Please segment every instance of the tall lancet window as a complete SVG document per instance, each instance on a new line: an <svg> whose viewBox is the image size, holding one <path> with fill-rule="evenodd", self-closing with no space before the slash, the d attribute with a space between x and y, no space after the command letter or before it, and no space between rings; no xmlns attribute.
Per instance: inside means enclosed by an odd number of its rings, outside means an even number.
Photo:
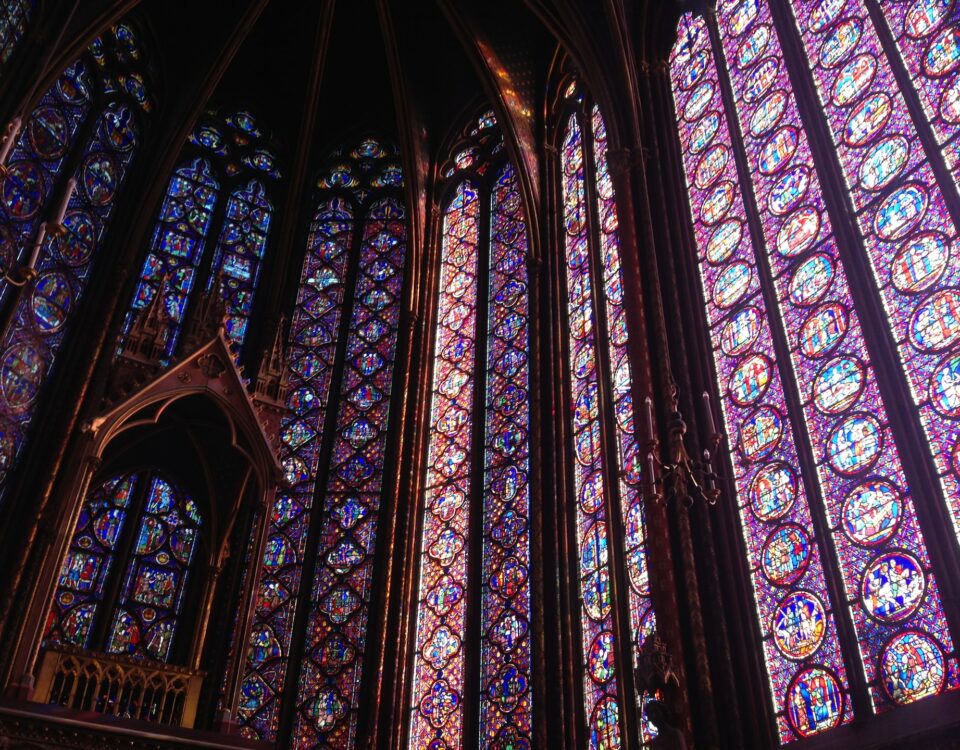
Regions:
<svg viewBox="0 0 960 750"><path fill-rule="evenodd" d="M627 640L632 662L657 626L650 593L641 474L641 463L632 395L633 379L628 352L629 339L623 289L616 198L609 168L606 126L600 111L572 81L567 87L559 119L561 196L563 211L563 253L567 340L565 348L569 386L567 419L570 425L573 491L575 502L577 564L580 595L580 629L585 711L591 748L617 748L621 743L623 712L636 710L634 697L623 695L615 668L618 637ZM625 604L629 632L616 633L614 608ZM624 603L614 601L612 578L620 574L627 583ZM624 531L616 546L624 552L620 558L612 554L611 537L619 527ZM643 740L652 739L655 729L644 721Z"/></svg>
<svg viewBox="0 0 960 750"><path fill-rule="evenodd" d="M794 6L749 0L721 3L715 20L683 16L671 60L674 97L705 304L735 475L744 536L781 742L821 733L853 719L853 705L876 714L959 686L955 649L922 526L937 518L939 499L917 491L925 465L941 474L944 508L958 522L952 448L956 439L953 346L960 337L948 254L957 234L936 174L949 175L948 165L926 149L891 66L917 63L906 45L903 60L888 56L873 22L883 18L874 2L791 2ZM908 427L891 418L900 406L889 400L899 391L919 407L914 418L929 440L929 453L910 444ZM910 3L910 35L925 22L941 23L940 3ZM822 107L801 112L798 80L820 95ZM878 294L889 326L860 325ZM835 167L846 184L846 196L828 192ZM900 362L885 362L886 333L899 350ZM811 122L824 126L831 139L811 142ZM931 42L928 68L943 51ZM856 273L864 262L874 275ZM788 48L807 52L791 58Z"/></svg>
<svg viewBox="0 0 960 750"><path fill-rule="evenodd" d="M391 417L394 407L394 377L406 264L406 216L398 151L368 137L332 153L318 183L318 202L310 229L288 340L290 374L289 413L282 422L281 450L290 488L279 494L272 515L239 710L245 736L272 741L277 737L285 697L293 709L291 747L353 747L356 741L370 600ZM304 630L295 639L294 624L298 609L305 614ZM303 638L302 657L291 663L291 646Z"/></svg>
<svg viewBox="0 0 960 750"><path fill-rule="evenodd" d="M80 304L99 249L108 230L118 196L136 152L145 119L152 106L139 49L132 27L122 23L94 41L88 50L62 73L24 122L8 156L0 186L0 266L6 274L0 282L0 299L8 304L12 289L8 280L27 264L36 270L36 278L26 281L9 327L0 333L0 498L5 491L7 477L21 453L40 395L56 363L57 354L69 334L71 318Z"/></svg>
<svg viewBox="0 0 960 750"><path fill-rule="evenodd" d="M174 356L181 330L189 311L193 291L198 285L209 290L219 284L225 301L227 337L239 348L243 347L271 222L273 208L268 195L280 174L262 131L250 113L241 111L224 117L210 111L202 116L184 149L185 160L172 174L124 327L128 331L138 310L147 306L162 286L166 316L166 356ZM207 248L216 230L218 236L213 254Z"/></svg>
<svg viewBox="0 0 960 750"><path fill-rule="evenodd" d="M467 747L477 735L483 747L524 746L531 741L530 540L530 412L529 307L527 272L528 239L518 177L503 155L503 138L492 112L484 114L466 129L443 170L447 194L443 215L428 452L420 560L410 748ZM466 715L464 701L469 694L476 695L480 705ZM475 716L479 724L467 727L464 715ZM468 664L479 664L478 672L471 672Z"/></svg>

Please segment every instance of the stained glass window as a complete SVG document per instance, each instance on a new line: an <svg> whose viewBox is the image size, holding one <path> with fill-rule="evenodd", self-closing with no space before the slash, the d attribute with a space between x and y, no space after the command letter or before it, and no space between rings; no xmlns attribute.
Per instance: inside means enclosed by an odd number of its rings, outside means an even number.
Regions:
<svg viewBox="0 0 960 750"><path fill-rule="evenodd" d="M62 643L85 648L90 646L89 638L94 617L103 599L105 586L113 564L118 541L130 510L131 500L137 485L136 474L116 476L102 483L92 491L81 509L69 550L63 565L49 620L46 639L48 643Z"/></svg>
<svg viewBox="0 0 960 750"><path fill-rule="evenodd" d="M162 661L168 660L188 582L190 568L199 540L201 521L196 505L192 499L161 476L155 475L151 480L130 559L121 589L121 597L112 620L106 648L107 652L137 655Z"/></svg>
<svg viewBox="0 0 960 750"><path fill-rule="evenodd" d="M139 102L117 86L120 78L143 68L122 54L121 49L138 49L132 30L125 44L118 41L117 28L97 39L86 54L69 66L42 99L23 127L8 159L7 171L0 184L0 263L5 271L17 262L28 263L43 221L53 221L56 204L62 204L69 176L61 172L66 160L76 158L77 165L72 177L77 184L66 206L62 230L51 225L34 260L38 276L23 289L11 324L0 339L0 494L24 443L39 397L70 328L71 316L81 302L98 249L109 227L117 195L124 182L137 147L145 111ZM5 281L0 282L0 299L6 300L11 292ZM102 64L93 63L95 50L101 56ZM94 100L103 105L91 112Z"/></svg>
<svg viewBox="0 0 960 750"><path fill-rule="evenodd" d="M320 203L311 226L288 341L290 373L289 410L281 426L281 451L290 488L278 496L273 512L239 706L245 736L275 740L279 723L282 691L288 683L296 604L303 597L309 604L304 661L293 666L298 687L286 694L296 701L293 747L354 746L362 686L361 679L387 443L406 254L406 216L401 197L403 178L396 149L367 137L350 149L341 147L330 156L318 182ZM303 564L311 534L317 541L315 578L303 581ZM331 388L336 371L341 372L338 398L330 402ZM325 421L336 414L334 430L325 429ZM341 361L337 354L339 341L346 341ZM354 279L351 294L347 294L348 279Z"/></svg>
<svg viewBox="0 0 960 750"><path fill-rule="evenodd" d="M618 637L628 639L634 663L648 638L657 630L650 595L640 453L632 397L633 386L621 264L616 198L609 167L606 128L599 108L588 104L586 96L574 81L566 87L560 154L563 221L567 340L566 349L570 394L568 417L571 425L575 513L580 599L581 656L584 670L584 710L591 747L618 748L622 740L623 711L633 711L634 698L622 695L615 667ZM630 633L616 633L611 578L621 569L626 573ZM622 520L624 560L613 559L610 542L614 527L607 508L617 508ZM608 465L604 445L607 420L613 425L614 461ZM656 728L645 720L641 729L644 742L655 738ZM609 392L609 402L600 396Z"/></svg>
<svg viewBox="0 0 960 750"><path fill-rule="evenodd" d="M199 540L202 522L194 501L174 484L158 473L143 472L114 476L96 486L84 501L62 569L47 626L46 643L57 643L169 661L177 626ZM116 587L114 582L121 583L115 601L108 601L108 592ZM96 625L106 626L105 636L96 634Z"/></svg>
<svg viewBox="0 0 960 750"><path fill-rule="evenodd" d="M901 456L914 448L899 441L874 371L875 344L861 326L857 297L863 290L848 279L845 264L861 250L843 246L832 225L846 221L845 207L832 204L820 184L829 160L816 161L793 87L807 66L823 108L804 116L823 118L853 205L865 259L870 263L907 379L902 385L917 404L955 525L958 487L950 457L956 437L949 406L951 339L949 249L957 233L891 65L903 63L912 74L938 140L947 145L952 135L931 104L941 82L931 80L952 72L947 18L949 2L882 3L902 57L888 58L865 0L794 2L779 8L765 0L721 1L715 21L684 15L671 59L674 98L707 315L733 459L745 538L781 742L808 736L850 721L852 708L841 654L863 671L866 704L876 713L958 686L957 663L933 568ZM795 62L784 53L774 16L791 8L806 56ZM848 617L857 643L840 643L833 620ZM832 606L824 580L838 578L846 607ZM821 496L825 513L801 505L804 488ZM785 338L781 349L767 331L773 320ZM787 405L783 393L796 393L797 413ZM837 571L825 569L821 559L836 560ZM717 46L712 43L708 25L715 23ZM834 554L821 557L823 544L831 544ZM804 482L798 481L805 465L813 468ZM938 38L918 46L917 38ZM738 175L737 158L747 165Z"/></svg>
<svg viewBox="0 0 960 750"><path fill-rule="evenodd" d="M184 153L194 157L176 169L170 179L160 213L123 330L128 331L138 311L148 305L162 285L167 316L165 350L167 357L174 355L195 288L202 286L208 290L219 283L225 300L227 337L240 348L246 335L273 214L264 178L275 180L281 177L264 135L249 111L224 116L211 111L204 114L191 134ZM207 256L207 245L217 225L220 230L212 261Z"/></svg>
<svg viewBox="0 0 960 750"><path fill-rule="evenodd" d="M0 6L0 64L6 63L25 34L35 9L35 0L9 0Z"/></svg>
<svg viewBox="0 0 960 750"><path fill-rule="evenodd" d="M512 166L495 157L502 149L502 138L493 113L485 113L467 128L444 172L453 188L443 219L430 428L422 538L410 746L462 748L476 731L464 723L467 684L479 683L479 734L483 747L524 746L531 741L530 547L529 344L526 225L517 177ZM480 585L468 586L474 562L468 552L471 538L481 538ZM466 653L471 637L480 640L480 675L469 674ZM466 620L470 601L479 601L479 623ZM487 299L480 297L480 274L489 279ZM480 505L481 527L472 528L473 508ZM474 472L476 454L482 454L483 477ZM478 353L486 351L485 378Z"/></svg>

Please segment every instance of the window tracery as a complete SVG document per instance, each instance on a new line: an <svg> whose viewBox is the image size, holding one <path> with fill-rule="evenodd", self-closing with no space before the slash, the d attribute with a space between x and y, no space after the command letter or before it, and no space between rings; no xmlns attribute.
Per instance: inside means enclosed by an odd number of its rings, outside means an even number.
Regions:
<svg viewBox="0 0 960 750"><path fill-rule="evenodd" d="M5 487L7 478L21 452L42 391L54 367L58 353L69 332L71 319L83 296L98 249L110 225L117 198L135 154L150 104L144 65L130 51L140 52L132 27L122 23L96 40L82 57L70 65L44 95L24 125L8 159L0 191L0 263L5 271L18 264L30 264L38 272L19 298L13 318L0 343L0 487ZM66 200L62 228L44 224L59 193L69 191L68 178L77 184ZM121 84L135 75L141 83L142 99L132 95ZM0 282L0 300L7 300L12 291L6 279Z"/></svg>
<svg viewBox="0 0 960 750"><path fill-rule="evenodd" d="M204 114L190 136L184 154L191 158L176 169L170 179L157 223L123 329L127 333L138 311L146 307L162 286L166 319L165 355L173 357L188 313L193 291L198 285L209 290L218 283L226 305L226 335L241 350L244 342L268 237L272 214L268 184L282 177L267 140L252 114L243 110L226 116L211 111ZM212 259L208 257L207 244L215 227L220 228Z"/></svg>
<svg viewBox="0 0 960 750"><path fill-rule="evenodd" d="M819 186L823 171L837 165L854 209L855 222L907 380L902 385L916 404L955 527L957 484L951 458L955 436L949 404L952 349L949 254L956 232L932 165L891 66L902 63L912 74L937 141L947 143L952 136L932 96L944 96L932 71L952 72L947 2L875 3L871 0L791 2L782 20L793 20L822 110L801 114L794 89L803 65L783 53L776 14L765 0L730 0L717 9L714 46L708 20L684 15L671 60L675 104L706 305L728 432L739 439L733 457L761 631L774 634L764 647L782 743L849 722L851 706L840 653L862 670L869 707L877 713L958 687L954 646L915 503L937 501L912 495L897 430L889 418L875 370L876 345L860 325L861 287L848 280L844 264L859 256L834 235L833 219L847 215ZM744 481L793 431L801 460L770 497L790 495L790 506L770 518L749 504L755 488ZM810 530L820 528L835 550L823 556L826 577L837 576L847 607L831 607L822 576L799 595L783 587L810 578L809 560L820 559ZM792 525L798 474L805 465L814 467L806 487L823 498L826 513L814 508L813 526ZM738 413L774 398L781 402L779 369L787 399L759 428L748 432ZM816 161L808 136L810 119L822 118L837 159ZM784 693L778 660L817 660L820 673L794 677ZM785 344L777 366L777 342L763 343L767 304L778 311ZM886 15L902 55L897 62L882 45L874 23ZM849 618L856 644L832 637L833 619ZM773 620L765 609L766 589L781 600ZM741 141L726 126L727 114L740 125ZM937 35L939 42L924 42L925 62L915 39ZM748 437L764 449L751 455ZM955 166L948 149L943 150L947 166Z"/></svg>
<svg viewBox="0 0 960 750"><path fill-rule="evenodd" d="M290 489L279 494L274 508L241 695L240 716L247 736L274 739L280 722L281 693L291 682L288 673L296 607L301 596L308 603L304 661L297 668L293 747L342 746L355 742L379 513L382 494L406 259L406 215L401 196L403 177L396 149L367 137L351 148L342 147L332 154L317 183L321 200L311 226L288 341L288 360L291 371L288 405L291 411L281 424L282 455ZM313 580L302 580L310 539L317 539ZM325 429L328 413L336 419L333 430ZM338 398L330 402L333 383L339 382ZM315 509L318 492L323 506Z"/></svg>
<svg viewBox="0 0 960 750"><path fill-rule="evenodd" d="M427 748L441 741L451 748L462 747L474 730L464 724L464 703L471 680L479 684L479 733L483 747L524 746L531 739L530 542L530 432L529 303L527 288L527 230L515 168L501 158L502 137L492 112L482 114L452 149L452 158L443 173L452 192L443 214L437 318L419 580L410 747ZM479 675L470 674L466 654L473 641L479 641ZM467 618L467 611L479 612L479 623Z"/></svg>

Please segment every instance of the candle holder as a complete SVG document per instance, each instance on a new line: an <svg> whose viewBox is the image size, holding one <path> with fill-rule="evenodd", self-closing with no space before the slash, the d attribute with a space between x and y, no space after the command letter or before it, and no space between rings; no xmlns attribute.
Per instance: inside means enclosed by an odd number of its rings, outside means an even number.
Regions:
<svg viewBox="0 0 960 750"><path fill-rule="evenodd" d="M679 408L679 389L674 381L670 387L671 402L667 444L668 458L665 462L659 456L660 443L652 427L652 400L648 396L646 400L648 431L647 458L651 495L655 502L660 502L665 496L670 499L684 499L689 507L697 498L701 498L711 505L716 504L720 496L718 477L713 466L713 460L724 438L723 434L716 429L708 392L703 394L709 430L709 448L703 450L702 459L694 458L687 449L685 443L687 427ZM660 466L660 478L656 477L656 466Z"/></svg>

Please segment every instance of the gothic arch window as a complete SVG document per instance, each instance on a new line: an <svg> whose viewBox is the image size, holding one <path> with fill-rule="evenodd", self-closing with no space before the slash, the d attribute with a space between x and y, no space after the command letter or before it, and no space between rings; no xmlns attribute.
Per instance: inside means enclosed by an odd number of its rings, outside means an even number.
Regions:
<svg viewBox="0 0 960 750"><path fill-rule="evenodd" d="M194 500L165 475L156 471L138 471L113 476L95 487L84 502L62 569L48 621L45 643L68 645L166 662L171 660L173 642L180 636L178 625L200 539L202 520Z"/></svg>
<svg viewBox="0 0 960 750"><path fill-rule="evenodd" d="M530 743L532 727L530 618L530 415L529 306L527 271L528 239L517 174L503 153L503 138L492 111L471 122L452 149L452 157L441 169L446 196L443 212L438 301L418 600L410 744L418 749L442 743L451 748L463 747L476 730L464 724L464 700L476 695L479 737L486 747ZM473 644L479 644L479 673L469 673L467 655ZM477 620L467 619L467 611L478 612Z"/></svg>
<svg viewBox="0 0 960 750"><path fill-rule="evenodd" d="M565 322L566 394L571 440L572 490L575 501L575 542L580 608L581 663L583 671L583 708L591 747L620 747L624 711L633 711L634 698L623 694L615 669L617 642L614 607L625 607L629 632L621 635L628 641L629 670L646 642L656 629L648 572L640 454L632 396L633 378L628 354L629 338L624 301L616 197L610 172L606 128L601 112L576 81L568 81L557 116L562 217ZM628 586L623 602L616 601L612 579L619 577ZM656 736L654 727L644 720L641 730L645 742ZM617 519L610 517L610 508L617 508Z"/></svg>
<svg viewBox="0 0 960 750"><path fill-rule="evenodd" d="M272 517L239 709L245 735L275 741L284 710L283 694L292 713L292 747L351 746L355 742L362 685L361 679L374 574L373 570L387 453L406 262L406 214L403 197L403 177L397 149L371 137L332 152L318 181L318 203L310 228L288 340L288 362L291 371L288 408L281 427L281 452L290 488L278 494ZM295 646L294 619L299 606L307 611L302 659L291 663L291 648Z"/></svg>
<svg viewBox="0 0 960 750"><path fill-rule="evenodd" d="M241 111L225 116L209 111L201 117L184 150L185 159L171 177L140 277L123 330L128 331L138 310L147 306L162 285L164 291L166 339L164 348L168 358L174 355L195 287L211 289L218 283L226 305L226 335L239 349L243 347L274 210L269 198L270 185L281 176L263 133L250 112ZM207 247L216 229L218 238L211 257Z"/></svg>
<svg viewBox="0 0 960 750"><path fill-rule="evenodd" d="M131 25L120 24L94 41L87 51L64 71L27 118L8 157L0 189L0 263L8 275L27 265L37 270L36 278L25 282L11 324L0 339L0 494L24 444L38 400L70 327L71 318L84 293L98 249L108 229L116 201L137 149L143 125L152 104L135 34ZM13 291L7 274L0 283L0 299L8 302Z"/></svg>
<svg viewBox="0 0 960 750"><path fill-rule="evenodd" d="M954 185L939 183L936 174L950 175L922 130L930 126L944 144L950 139L934 112L910 108L908 93L900 90L893 66L903 64L950 73L948 34L941 32L921 63L911 40L945 21L947 2L876 3L871 0L774 3L747 0L720 4L715 20L684 15L671 58L674 97L706 312L733 463L742 524L780 739L785 743L848 723L858 711L877 713L958 687L955 649L922 525L937 514L938 499L919 492L924 465L939 473L944 507L957 525L957 489L952 458L955 440L954 345L960 336L951 289L956 272L948 258L956 233L947 195ZM890 394L898 390L915 403L930 453L916 450L892 416ZM880 43L882 11L899 24L902 59L887 54L897 47ZM887 331L860 325L878 295ZM811 86L822 107L802 110L802 86ZM847 190L830 193L831 169L837 169ZM885 363L885 333L900 359ZM814 120L826 128L830 140L814 141ZM864 280L855 267L865 260L873 273ZM846 222L848 200L857 222Z"/></svg>

